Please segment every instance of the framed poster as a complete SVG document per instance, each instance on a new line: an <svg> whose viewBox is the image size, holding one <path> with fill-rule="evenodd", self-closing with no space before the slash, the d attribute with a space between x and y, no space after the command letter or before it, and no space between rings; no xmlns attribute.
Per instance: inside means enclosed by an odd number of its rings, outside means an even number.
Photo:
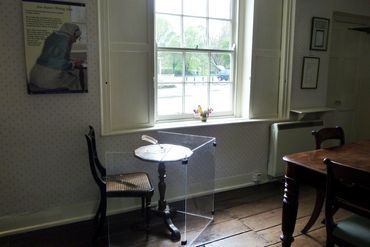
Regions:
<svg viewBox="0 0 370 247"><path fill-rule="evenodd" d="M302 73L301 88L304 89L315 89L317 88L319 72L320 58L318 57L304 57L303 60Z"/></svg>
<svg viewBox="0 0 370 247"><path fill-rule="evenodd" d="M78 93L87 92L87 58L86 11L85 4L81 3L54 1L30 0L23 0L22 5L25 49L27 80L27 89L29 94L62 93Z"/></svg>
<svg viewBox="0 0 370 247"><path fill-rule="evenodd" d="M312 19L311 41L310 46L310 50L314 50L325 51L327 50L328 42L328 37L330 20L326 18L314 17Z"/></svg>

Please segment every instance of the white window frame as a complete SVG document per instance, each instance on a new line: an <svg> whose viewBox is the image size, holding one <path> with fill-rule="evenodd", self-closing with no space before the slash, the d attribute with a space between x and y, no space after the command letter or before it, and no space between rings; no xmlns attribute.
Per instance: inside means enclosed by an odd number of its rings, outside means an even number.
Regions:
<svg viewBox="0 0 370 247"><path fill-rule="evenodd" d="M163 123L155 118L156 80L155 65L153 55L155 55L154 34L150 26L154 27L154 1L150 0L122 1L129 4L143 4L143 1L147 2L147 27L134 29L147 33L147 38L144 42L135 44L129 41L125 43L123 49L131 49L133 53L140 52L147 54L146 67L147 79L141 77L141 85L145 85L144 91L145 105L141 105L127 114L123 111L119 112L121 119L117 119L112 104L115 100L122 101L125 107L133 102L126 102L124 98L118 98L119 94L112 95L111 92L116 92L111 87L112 65L111 52L120 47L118 43L111 42L109 35L112 29L108 21L110 13L107 7L110 0L98 0L99 39L101 103L101 119L102 135L110 135L150 130L171 128L196 126L200 125L204 126L216 124L262 121L274 119L286 119L289 115L290 98L292 81L292 68L294 41L295 5L296 0L283 0L283 25L281 39L281 51L279 87L276 116L270 117L251 115L249 119L249 115L252 100L250 96L252 86L257 83L253 80L253 63L252 58L254 44L250 34L254 33L255 7L256 0L235 0L233 18L234 22L233 29L235 43L233 71L234 79L234 113L231 117L221 116L217 119L216 114L212 114L212 119L205 125L199 121L187 121L180 119ZM117 85L130 85L137 82L133 76L129 82L124 78L114 81ZM132 113L141 116L147 116L145 121L132 121ZM121 92L131 93L131 96L144 98L126 90ZM125 25L131 25L131 18ZM142 18L138 20L143 26ZM115 1L118 5L123 2ZM268 0L263 1L268 4Z"/></svg>
<svg viewBox="0 0 370 247"><path fill-rule="evenodd" d="M154 77L155 99L155 123L190 120L194 119L194 115L190 113L184 113L184 95L182 95L182 114L168 115L158 115L158 83L157 72L158 52L165 51L182 53L184 57L186 52L192 52L207 53L209 57L211 53L221 53L230 54L232 58L230 66L232 69L230 72L230 78L229 82L232 86L231 110L219 113L216 108L211 117L236 117L236 97L237 87L236 74L237 60L236 45L238 37L238 15L239 17L238 8L239 0L231 0L231 18L229 19L204 17L195 16L180 14L173 14L176 16L180 16L182 23L184 17L205 18L207 25L207 33L208 35L209 21L210 19L215 20L226 20L231 21L232 29L231 39L232 49L222 49L200 48L167 47L160 47L156 45L154 50L155 56L155 73ZM209 101L211 80L206 82L208 87L207 92ZM182 84L183 88L182 91L184 94L185 76L183 76ZM172 14L157 12L154 9L154 17L156 14L163 14L170 15ZM154 25L154 34L156 31L156 25ZM182 42L184 37L182 32ZM208 7L209 1L208 0L207 5Z"/></svg>

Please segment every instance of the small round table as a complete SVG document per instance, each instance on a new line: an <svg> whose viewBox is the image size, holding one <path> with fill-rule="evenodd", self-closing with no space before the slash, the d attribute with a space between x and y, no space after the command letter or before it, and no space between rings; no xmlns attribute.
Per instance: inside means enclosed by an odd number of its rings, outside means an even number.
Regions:
<svg viewBox="0 0 370 247"><path fill-rule="evenodd" d="M182 161L182 164L187 164L188 160L194 152L188 148L183 146L170 144L153 144L140 147L135 150L135 156L143 160L147 161L158 162L158 166L159 180L158 186L160 197L158 201L158 206L156 210L154 210L155 213L163 218L166 226L171 233L171 239L175 241L180 241L181 235L177 227L173 223L171 217L171 211L166 201L165 202L166 185L165 181L166 175L166 170L165 163L167 162Z"/></svg>

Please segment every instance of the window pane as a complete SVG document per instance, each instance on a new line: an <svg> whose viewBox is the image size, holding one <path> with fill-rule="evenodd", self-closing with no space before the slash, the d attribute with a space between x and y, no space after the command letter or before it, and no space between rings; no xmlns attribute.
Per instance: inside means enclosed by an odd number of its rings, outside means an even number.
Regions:
<svg viewBox="0 0 370 247"><path fill-rule="evenodd" d="M231 32L232 34L231 26L231 22L229 21L209 20L209 45L211 48L224 49L230 49L231 47Z"/></svg>
<svg viewBox="0 0 370 247"><path fill-rule="evenodd" d="M163 47L180 47L181 45L181 19L179 16L175 16L158 14L156 16L156 41L158 46Z"/></svg>
<svg viewBox="0 0 370 247"><path fill-rule="evenodd" d="M208 91L207 83L187 83L185 87L185 113L193 113L193 110L198 108L196 106L200 105L204 108L208 108L208 95L207 91Z"/></svg>
<svg viewBox="0 0 370 247"><path fill-rule="evenodd" d="M209 80L209 58L207 53L199 53L195 52L193 53L186 53L185 58L185 82L208 82Z"/></svg>
<svg viewBox="0 0 370 247"><path fill-rule="evenodd" d="M182 53L176 52L158 52L157 63L157 70L158 72L157 77L158 83L169 82L182 82L183 80L183 58Z"/></svg>
<svg viewBox="0 0 370 247"><path fill-rule="evenodd" d="M185 0L183 1L184 7L184 15L200 16L205 17L206 17L207 11L207 4L206 0Z"/></svg>
<svg viewBox="0 0 370 247"><path fill-rule="evenodd" d="M182 85L180 84L173 84L169 83L167 84L162 84L158 85L158 98L157 102L158 102L157 106L158 110L158 115L172 115L181 114L182 112Z"/></svg>
<svg viewBox="0 0 370 247"><path fill-rule="evenodd" d="M205 48L206 46L207 41L206 28L206 19L202 18L194 18L184 17L184 46L188 48Z"/></svg>
<svg viewBox="0 0 370 247"><path fill-rule="evenodd" d="M214 82L220 82L225 81L229 82L232 80L231 65L232 57L231 59L231 54L219 53L212 53L211 56L212 65L211 68L211 81Z"/></svg>
<svg viewBox="0 0 370 247"><path fill-rule="evenodd" d="M231 0L209 0L209 17L231 19Z"/></svg>
<svg viewBox="0 0 370 247"><path fill-rule="evenodd" d="M181 0L157 0L155 1L156 7L155 5L156 11L157 12L166 13L181 14Z"/></svg>
<svg viewBox="0 0 370 247"><path fill-rule="evenodd" d="M211 83L210 90L210 105L214 110L216 112L221 112L232 111L233 91L232 83L228 82L223 82L221 83Z"/></svg>

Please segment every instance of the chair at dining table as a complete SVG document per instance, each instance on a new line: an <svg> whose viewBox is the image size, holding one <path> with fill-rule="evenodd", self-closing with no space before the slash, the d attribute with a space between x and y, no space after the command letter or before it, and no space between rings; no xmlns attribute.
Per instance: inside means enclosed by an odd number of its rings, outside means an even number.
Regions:
<svg viewBox="0 0 370 247"><path fill-rule="evenodd" d="M143 214L145 215L146 229L148 233L150 217L150 211L151 199L154 193L154 189L147 173L143 172L139 172L110 175L106 175L106 170L99 160L96 147L95 132L93 127L89 125L89 133L85 136L87 140L90 168L94 179L100 190L100 201L98 209L94 218L94 222L98 224L97 229L93 237L94 242L96 240L103 227L106 217L107 201L107 197L140 197L142 205L141 209Z"/></svg>
<svg viewBox="0 0 370 247"><path fill-rule="evenodd" d="M337 126L335 127L326 127L321 129L317 131L315 130L312 131L312 135L314 136L315 140L316 149L321 149L323 146L328 147L328 144L334 144L327 142L335 140L336 141L335 145L345 145L345 138L344 131L341 127ZM324 203L325 197L325 188L316 188L316 196L315 205L312 213L310 218L304 228L303 227L302 233L307 233L312 226L316 221L319 216Z"/></svg>
<svg viewBox="0 0 370 247"><path fill-rule="evenodd" d="M335 244L341 246L356 246L361 247L370 246L370 173L336 162L326 158L324 161L327 167L326 203L325 208L326 227L327 237L326 246L331 247ZM338 208L342 208L355 214L343 220L334 223L333 216Z"/></svg>

